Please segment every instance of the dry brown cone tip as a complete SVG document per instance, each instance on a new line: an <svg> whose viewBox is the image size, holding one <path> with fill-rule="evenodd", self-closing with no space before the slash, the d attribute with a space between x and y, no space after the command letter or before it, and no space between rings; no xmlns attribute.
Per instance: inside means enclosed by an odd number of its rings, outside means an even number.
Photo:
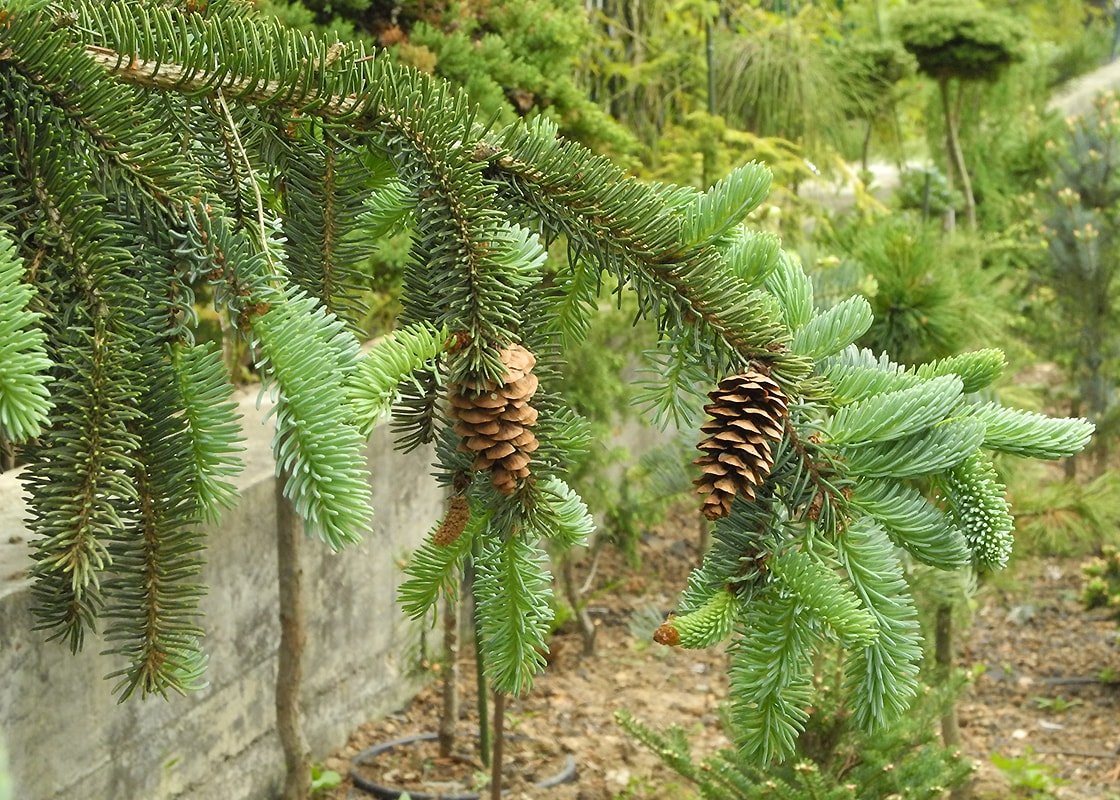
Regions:
<svg viewBox="0 0 1120 800"><path fill-rule="evenodd" d="M455 421L454 430L462 439L458 447L459 451L476 453L470 468L476 471L491 471L491 483L500 494L509 495L514 493L519 483L530 475L531 454L538 449L539 444L531 429L537 422L537 410L529 403L538 388L538 379L531 373L536 361L531 352L516 344L499 352L500 358L507 371L502 382L488 381L475 384L450 384L449 389L449 416Z"/></svg>
<svg viewBox="0 0 1120 800"><path fill-rule="evenodd" d="M749 500L755 499L755 488L765 480L773 464L772 442L781 440L788 409L788 400L778 384L768 376L755 371L724 378L709 395L712 402L704 407L710 418L700 429L706 436L696 447L704 453L693 462L701 468L701 476L694 480L698 493L705 495L702 512L710 521L728 516L734 499L738 494Z"/></svg>
<svg viewBox="0 0 1120 800"><path fill-rule="evenodd" d="M673 624L673 617L671 614L668 619L660 625L653 635L653 642L667 646L677 646L680 642L680 634L677 628Z"/></svg>

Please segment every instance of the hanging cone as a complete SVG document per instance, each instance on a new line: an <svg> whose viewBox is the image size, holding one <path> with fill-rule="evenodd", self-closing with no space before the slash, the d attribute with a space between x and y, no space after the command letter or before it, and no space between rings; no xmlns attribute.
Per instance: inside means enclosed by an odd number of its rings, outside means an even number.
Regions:
<svg viewBox="0 0 1120 800"><path fill-rule="evenodd" d="M533 354L520 345L514 345L499 352L500 359L507 369L502 384L491 381L450 385L449 390L449 416L456 421L453 429L462 439L458 448L462 452L472 452L476 454L471 466L475 471L490 471L492 484L499 493L509 495L515 492L519 483L530 475L530 454L537 450L539 443L530 428L537 423L537 410L528 404L538 387L538 379L531 373L536 360Z"/></svg>
<svg viewBox="0 0 1120 800"><path fill-rule="evenodd" d="M704 453L693 462L701 468L702 475L694 480L698 493L705 495L702 511L708 519L715 520L728 516L736 494L752 501L755 496L754 489L764 481L773 464L772 442L781 440L789 403L778 384L765 374L753 372L727 377L709 395L712 402L704 407L710 418L700 429L706 436L696 447Z"/></svg>

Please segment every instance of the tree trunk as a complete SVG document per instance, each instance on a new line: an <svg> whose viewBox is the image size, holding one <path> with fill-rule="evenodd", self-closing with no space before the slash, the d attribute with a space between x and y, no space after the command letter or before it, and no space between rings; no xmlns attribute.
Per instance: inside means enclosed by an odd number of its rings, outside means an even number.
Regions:
<svg viewBox="0 0 1120 800"><path fill-rule="evenodd" d="M936 611L935 638L935 660L939 682L943 688L947 688L952 679L954 655L953 608L951 603L939 604ZM961 745L961 738L955 697L950 695L945 698L941 718L941 733L943 744L948 748L959 750ZM953 789L950 795L951 800L966 800L970 795L970 785L966 783Z"/></svg>
<svg viewBox="0 0 1120 800"><path fill-rule="evenodd" d="M949 79L942 78L939 83L946 128L946 141L949 166L947 177L951 193L954 184L953 172L959 180L965 202L967 222L970 230L976 230L976 217L975 200L959 139L960 101L963 89L958 83L958 102L955 109L950 97L950 86ZM955 228L955 212L951 210L947 214L947 229L951 230Z"/></svg>
<svg viewBox="0 0 1120 800"><path fill-rule="evenodd" d="M566 553L560 556L562 584L567 601L571 606L577 621L582 643L582 657L594 657L597 629L588 612L585 604L580 603L580 593L575 584L574 563L571 553Z"/></svg>
<svg viewBox="0 0 1120 800"><path fill-rule="evenodd" d="M478 718L478 735L479 756L484 766L490 766L491 746L491 736L488 706L488 687L478 634L477 604L473 595L474 574L473 557L466 559L464 567L464 584L470 588L471 608L470 608L475 654L476 699ZM477 549L478 545L477 539L473 546Z"/></svg>
<svg viewBox="0 0 1120 800"><path fill-rule="evenodd" d="M458 690L459 668L458 664L459 650L459 603L449 596L445 603L444 626L444 649L446 664L443 672L442 707L438 735L439 751L441 758L449 758L453 751L459 714L459 694Z"/></svg>
<svg viewBox="0 0 1120 800"><path fill-rule="evenodd" d="M491 769L490 800L501 800L503 784L504 728L505 695L495 691L494 698L493 747Z"/></svg>
<svg viewBox="0 0 1120 800"><path fill-rule="evenodd" d="M712 23L709 19L705 24L705 45L707 76L707 104L709 116L716 116L717 112L716 87L715 64L715 51L712 28Z"/></svg>
<svg viewBox="0 0 1120 800"><path fill-rule="evenodd" d="M281 636L278 654L278 668L275 697L278 732L285 756L286 774L282 800L308 800L310 793L311 752L303 729L301 708L302 658L306 643L306 618L302 594L302 568L300 562L300 545L303 534L301 521L290 501L283 493L283 488L289 476L285 472L276 482L278 580Z"/></svg>

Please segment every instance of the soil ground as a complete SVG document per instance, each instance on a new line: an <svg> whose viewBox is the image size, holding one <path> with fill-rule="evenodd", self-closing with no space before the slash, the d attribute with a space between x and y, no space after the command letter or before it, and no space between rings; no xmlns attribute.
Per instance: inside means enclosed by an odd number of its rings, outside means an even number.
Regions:
<svg viewBox="0 0 1120 800"><path fill-rule="evenodd" d="M957 664L974 676L958 707L965 750L978 766L974 798L1041 797L1030 786L1063 800L1120 799L1120 642L1116 622L1082 610L1077 600L1080 575L1078 560L1024 560L978 591L971 627L963 635ZM589 591L589 609L597 625L596 656L581 658L581 639L573 627L565 627L552 638L552 661L528 698L512 701L507 713L507 730L544 740L557 767L569 752L578 763L578 782L547 791L513 788L511 800L608 800L690 798L695 789L626 736L613 719L620 708L659 728L675 723L691 731L694 753L707 754L727 745L719 725L719 708L726 695L726 655L718 651L687 651L651 644L650 636L666 612L674 607L678 591L699 556L696 524L681 516L641 543L641 568L631 570L614 551L605 550ZM355 731L347 747L324 763L345 776L352 756L374 743L437 729L440 708L439 685L436 681L406 708L386 719L369 723ZM462 662L462 734L474 732L473 661ZM355 800L367 796L347 782L322 796L332 800ZM392 779L402 779L411 768L395 763ZM1009 770L996 769L991 754L1008 759ZM481 773L481 763L466 768Z"/></svg>

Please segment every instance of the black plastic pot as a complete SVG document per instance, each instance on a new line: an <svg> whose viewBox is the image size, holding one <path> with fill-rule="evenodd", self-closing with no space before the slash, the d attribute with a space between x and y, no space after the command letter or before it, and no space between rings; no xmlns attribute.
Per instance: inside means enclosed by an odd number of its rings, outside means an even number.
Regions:
<svg viewBox="0 0 1120 800"><path fill-rule="evenodd" d="M401 788L387 787L368 780L359 774L354 766L368 763L380 755L397 747L424 741L437 740L438 734L428 733L397 739L372 746L362 751L351 759L352 767L349 774L355 786L374 797L384 800L396 800L406 793L411 800L479 800L481 794L475 793L445 794L434 794L411 791ZM577 772L574 757L568 755L560 772L535 784L539 788L549 788L576 780ZM507 735L506 740L523 740L530 737L515 735Z"/></svg>

